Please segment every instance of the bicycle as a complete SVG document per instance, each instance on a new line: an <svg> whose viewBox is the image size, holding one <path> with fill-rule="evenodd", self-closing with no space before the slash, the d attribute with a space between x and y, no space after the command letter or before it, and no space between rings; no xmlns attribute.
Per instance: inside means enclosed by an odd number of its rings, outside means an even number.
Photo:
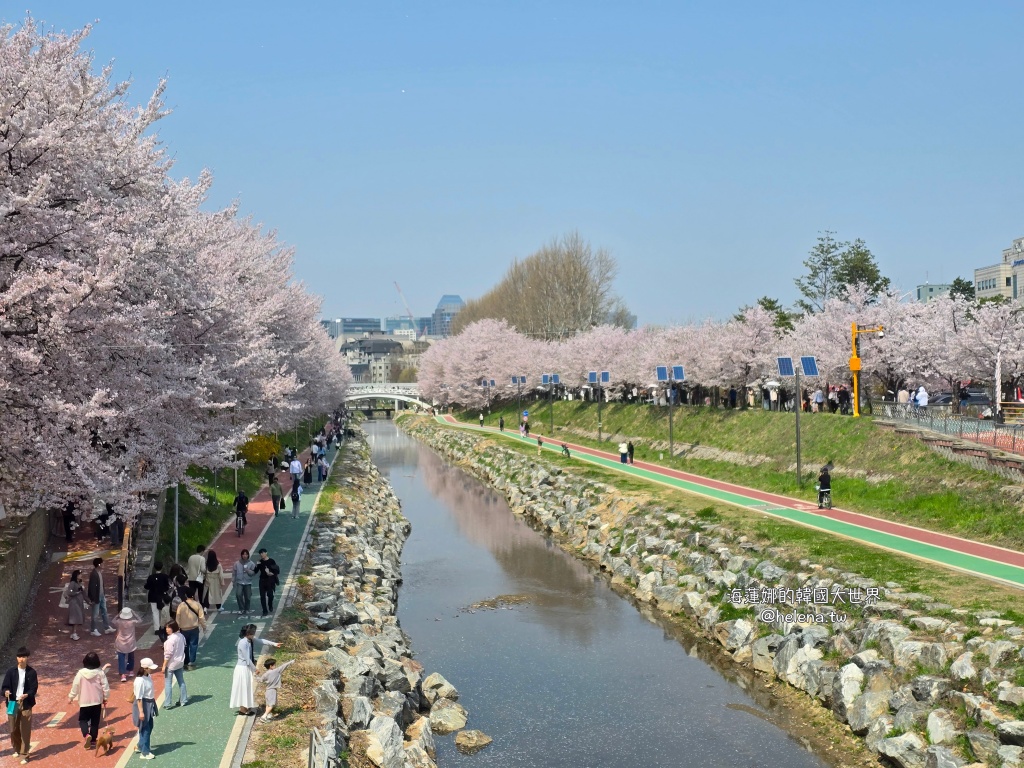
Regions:
<svg viewBox="0 0 1024 768"><path fill-rule="evenodd" d="M245 528L246 524L245 517L244 513L240 512L236 512L236 522L235 526L237 535L240 537L243 535Z"/></svg>
<svg viewBox="0 0 1024 768"><path fill-rule="evenodd" d="M561 451L563 456L566 458L570 458L570 452L567 445L563 443L561 447Z"/></svg>
<svg viewBox="0 0 1024 768"><path fill-rule="evenodd" d="M819 485L815 487L818 492L818 509L831 509L832 505L831 488L821 489Z"/></svg>

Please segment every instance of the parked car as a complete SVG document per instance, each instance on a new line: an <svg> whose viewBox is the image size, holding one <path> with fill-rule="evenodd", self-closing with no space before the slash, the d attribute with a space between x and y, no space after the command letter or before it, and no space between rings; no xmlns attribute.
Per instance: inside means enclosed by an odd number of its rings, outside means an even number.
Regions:
<svg viewBox="0 0 1024 768"><path fill-rule="evenodd" d="M968 407L990 407L993 403L992 399L986 391L977 389L969 389ZM953 393L947 392L941 392L929 396L929 405L951 405L954 401L954 397ZM960 400L956 400L957 405Z"/></svg>

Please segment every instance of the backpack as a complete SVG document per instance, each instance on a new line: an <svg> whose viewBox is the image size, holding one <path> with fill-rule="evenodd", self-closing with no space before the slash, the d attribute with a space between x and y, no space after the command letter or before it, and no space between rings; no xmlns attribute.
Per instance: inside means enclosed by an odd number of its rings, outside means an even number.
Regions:
<svg viewBox="0 0 1024 768"><path fill-rule="evenodd" d="M236 499L236 510L244 512L248 511L249 498L243 493L245 492L240 492Z"/></svg>
<svg viewBox="0 0 1024 768"><path fill-rule="evenodd" d="M294 502L298 502L300 499L300 495L298 491L299 490L293 490L290 495L291 500Z"/></svg>

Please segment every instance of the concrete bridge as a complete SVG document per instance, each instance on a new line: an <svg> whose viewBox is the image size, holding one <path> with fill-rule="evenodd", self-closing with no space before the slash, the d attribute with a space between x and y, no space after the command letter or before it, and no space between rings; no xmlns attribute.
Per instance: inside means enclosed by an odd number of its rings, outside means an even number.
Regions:
<svg viewBox="0 0 1024 768"><path fill-rule="evenodd" d="M346 403L364 400L394 400L396 411L398 402L410 403L424 409L428 409L432 406L421 398L418 385L414 383L376 383L372 384L352 384L345 398Z"/></svg>

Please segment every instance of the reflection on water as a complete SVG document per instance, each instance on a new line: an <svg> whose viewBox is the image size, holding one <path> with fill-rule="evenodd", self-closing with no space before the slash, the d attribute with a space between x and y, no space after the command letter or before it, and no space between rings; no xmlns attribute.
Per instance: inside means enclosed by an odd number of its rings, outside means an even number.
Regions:
<svg viewBox="0 0 1024 768"><path fill-rule="evenodd" d="M389 478L414 529L403 554L403 584L399 597L399 617L427 671L439 671L456 685L470 714L469 727L482 729L496 740L485 751L469 758L455 751L451 737L438 738L438 763L442 766L592 766L761 766L776 762L797 768L825 765L772 723L774 704L763 691L749 696L751 678L736 668L721 674L699 657L711 652L678 629L664 630L608 588L604 580L513 516L503 498L385 422L367 424L374 461ZM496 610L464 611L465 606L503 594L529 594L529 603Z"/></svg>

